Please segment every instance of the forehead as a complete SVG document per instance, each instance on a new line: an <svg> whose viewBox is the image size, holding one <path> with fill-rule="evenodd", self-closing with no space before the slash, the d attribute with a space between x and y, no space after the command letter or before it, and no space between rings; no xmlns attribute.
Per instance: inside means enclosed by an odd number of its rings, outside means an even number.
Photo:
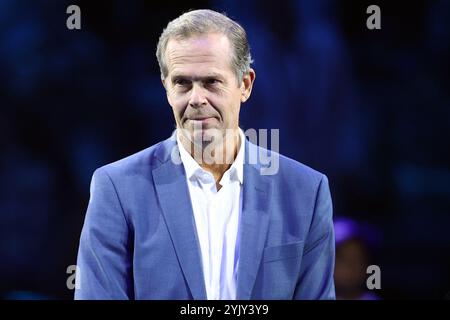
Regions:
<svg viewBox="0 0 450 320"><path fill-rule="evenodd" d="M195 35L185 39L169 39L165 55L169 73L197 73L205 71L218 73L223 72L231 72L231 46L228 37L222 34L213 33L201 35Z"/></svg>

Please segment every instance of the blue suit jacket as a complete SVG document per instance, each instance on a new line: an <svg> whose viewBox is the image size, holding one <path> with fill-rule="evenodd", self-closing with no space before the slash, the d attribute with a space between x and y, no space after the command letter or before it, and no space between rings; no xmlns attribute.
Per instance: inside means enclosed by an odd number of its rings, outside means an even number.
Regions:
<svg viewBox="0 0 450 320"><path fill-rule="evenodd" d="M173 137L131 156L96 170L91 183L91 195L80 240L78 260L76 299L206 299L200 252L190 198L183 165L174 163L171 159L171 152L178 153L176 142ZM237 280L237 299L335 299L335 293L333 280L334 262L334 236L332 220L332 203L326 176L300 163L280 155L277 175L260 175L261 164L249 164L248 153L258 151L259 147L245 140L246 160L244 166L243 207L239 228L240 244L240 255Z"/></svg>

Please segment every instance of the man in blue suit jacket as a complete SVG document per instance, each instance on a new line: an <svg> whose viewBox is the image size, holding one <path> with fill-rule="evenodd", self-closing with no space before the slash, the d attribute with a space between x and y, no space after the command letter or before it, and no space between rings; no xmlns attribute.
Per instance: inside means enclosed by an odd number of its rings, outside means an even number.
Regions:
<svg viewBox="0 0 450 320"><path fill-rule="evenodd" d="M169 103L173 110L178 129L172 137L134 155L96 170L91 183L91 195L80 241L75 299L335 299L333 278L334 262L334 240L331 197L326 176L293 160L255 145L246 139L238 126L239 106L249 98L255 77L245 32L237 23L221 14L208 10L190 11L171 22L160 37L157 54ZM268 174L258 156L266 153L278 159L276 172ZM214 198L217 193L230 200L215 203L214 210L200 204L207 197ZM224 223L217 230L209 227L219 221L220 215L227 215L238 224ZM213 145L214 155L224 154L226 162L211 162L212 157L204 152ZM196 177L210 176L214 182L208 192ZM222 139L229 130L234 134L231 140ZM200 157L191 150L197 146L201 148ZM209 238L202 237L208 232Z"/></svg>

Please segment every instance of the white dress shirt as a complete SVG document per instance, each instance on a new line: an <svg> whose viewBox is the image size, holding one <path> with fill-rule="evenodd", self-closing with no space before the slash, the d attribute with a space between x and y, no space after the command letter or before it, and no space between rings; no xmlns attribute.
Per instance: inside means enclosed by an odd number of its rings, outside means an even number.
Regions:
<svg viewBox="0 0 450 320"><path fill-rule="evenodd" d="M245 146L245 137L241 129L239 129L240 141L240 148L232 165L223 175L219 183L222 187L217 191L216 183L213 175L201 167L186 150L181 144L178 134L177 139L181 159L185 169L187 182L200 246L206 292L208 300L235 300L237 287L237 269L239 258L238 224L242 209L242 196L243 170Z"/></svg>

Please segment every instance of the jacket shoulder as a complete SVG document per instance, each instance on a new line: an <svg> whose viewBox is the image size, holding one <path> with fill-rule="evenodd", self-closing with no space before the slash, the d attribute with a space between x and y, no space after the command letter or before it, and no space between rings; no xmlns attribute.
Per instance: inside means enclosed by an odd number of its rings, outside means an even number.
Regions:
<svg viewBox="0 0 450 320"><path fill-rule="evenodd" d="M293 178L305 180L305 179L314 183L318 183L322 180L325 175L317 170L312 168L309 166L296 160L295 160L283 155L280 155L280 174L289 176Z"/></svg>

